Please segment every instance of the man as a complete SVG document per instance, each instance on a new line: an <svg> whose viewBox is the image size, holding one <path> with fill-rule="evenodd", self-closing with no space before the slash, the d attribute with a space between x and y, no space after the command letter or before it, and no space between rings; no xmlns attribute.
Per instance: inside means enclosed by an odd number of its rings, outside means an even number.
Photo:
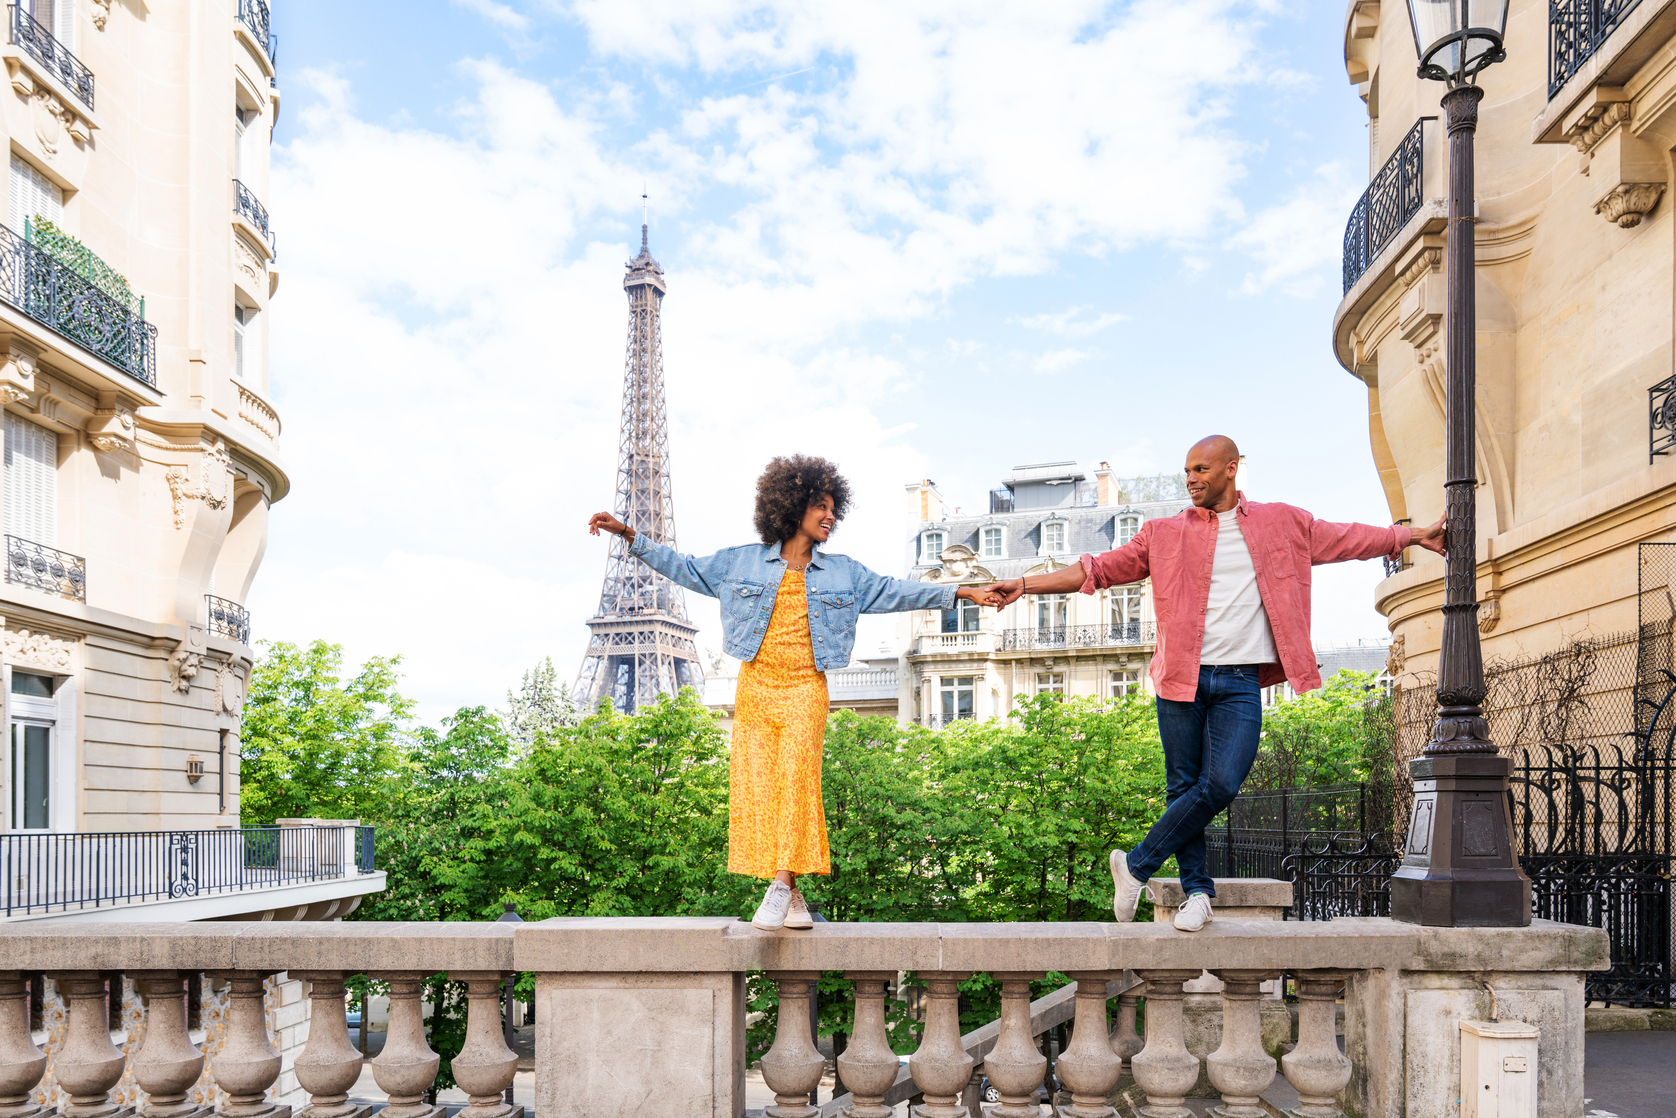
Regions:
<svg viewBox="0 0 1676 1118"><path fill-rule="evenodd" d="M1109 858L1115 886L1114 911L1117 921L1130 922L1150 877L1175 854L1186 899L1173 921L1177 930L1198 931L1211 920L1214 885L1207 871L1205 828L1235 797L1255 759L1261 734L1260 688L1287 680L1299 694L1321 686L1309 633L1311 565L1396 555L1412 543L1443 554L1444 521L1423 529L1326 523L1289 504L1248 502L1234 484L1241 456L1231 438L1213 435L1193 445L1184 464L1193 507L1172 518L1148 520L1129 544L1055 572L1004 581L992 587L1008 605L1024 594L1094 593L1097 589L1152 579L1158 640L1150 671L1167 771L1167 809L1132 852L1114 850Z"/></svg>

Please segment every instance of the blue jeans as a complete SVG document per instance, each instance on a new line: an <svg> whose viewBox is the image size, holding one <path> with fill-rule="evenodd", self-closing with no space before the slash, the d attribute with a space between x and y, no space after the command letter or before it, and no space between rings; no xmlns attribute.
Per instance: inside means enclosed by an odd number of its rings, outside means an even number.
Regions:
<svg viewBox="0 0 1676 1118"><path fill-rule="evenodd" d="M1184 894L1200 892L1215 896L1214 884L1207 871L1207 851L1204 832L1213 819L1235 798L1255 759L1261 735L1262 716L1256 665L1202 665L1194 701L1155 700L1167 772L1167 809L1140 844L1126 856L1128 868L1135 877L1146 882L1172 854L1176 856Z"/></svg>

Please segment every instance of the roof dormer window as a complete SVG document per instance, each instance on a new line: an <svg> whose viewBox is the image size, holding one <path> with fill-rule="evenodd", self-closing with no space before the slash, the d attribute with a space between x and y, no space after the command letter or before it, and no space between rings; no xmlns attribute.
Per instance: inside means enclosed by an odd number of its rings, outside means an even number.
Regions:
<svg viewBox="0 0 1676 1118"><path fill-rule="evenodd" d="M940 530L932 530L923 533L921 539L920 563L925 564L934 564L940 561L941 554L946 545L946 533Z"/></svg>
<svg viewBox="0 0 1676 1118"><path fill-rule="evenodd" d="M1067 550L1068 523L1063 520L1046 520L1041 527L1041 541L1040 552L1044 555L1064 554Z"/></svg>

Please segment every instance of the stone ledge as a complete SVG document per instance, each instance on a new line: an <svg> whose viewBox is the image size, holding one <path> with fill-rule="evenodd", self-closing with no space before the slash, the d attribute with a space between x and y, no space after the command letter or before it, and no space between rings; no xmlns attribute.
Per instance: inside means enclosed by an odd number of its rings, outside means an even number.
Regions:
<svg viewBox="0 0 1676 1118"><path fill-rule="evenodd" d="M1591 1007L1585 1009L1585 1032L1654 1031L1676 1031L1676 1010L1621 1007Z"/></svg>
<svg viewBox="0 0 1676 1118"><path fill-rule="evenodd" d="M1218 878L1213 881L1216 890L1213 907L1219 917L1224 910L1244 909L1277 909L1291 906L1294 902L1293 884L1284 880L1265 878ZM1161 907L1177 907L1186 900L1179 878L1153 878L1150 883L1159 893Z"/></svg>

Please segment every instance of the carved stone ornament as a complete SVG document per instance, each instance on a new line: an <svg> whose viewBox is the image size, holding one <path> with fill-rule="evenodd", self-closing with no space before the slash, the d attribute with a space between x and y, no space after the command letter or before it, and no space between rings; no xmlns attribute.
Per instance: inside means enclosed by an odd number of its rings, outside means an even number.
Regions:
<svg viewBox="0 0 1676 1118"><path fill-rule="evenodd" d="M105 28L109 17L111 0L92 0L90 13L92 22L96 29L103 31Z"/></svg>
<svg viewBox="0 0 1676 1118"><path fill-rule="evenodd" d="M244 703L244 682L242 676L229 664L223 663L217 670L215 680L215 706L218 713L223 712L236 715L241 713Z"/></svg>
<svg viewBox="0 0 1676 1118"><path fill-rule="evenodd" d="M1386 668L1388 674L1394 678L1400 676L1404 670L1406 661L1405 646L1405 636L1401 634L1396 634L1389 647Z"/></svg>
<svg viewBox="0 0 1676 1118"><path fill-rule="evenodd" d="M42 667L59 673L69 673L72 669L73 642L56 638L48 634L22 629L4 631L0 638L7 662Z"/></svg>
<svg viewBox="0 0 1676 1118"><path fill-rule="evenodd" d="M234 244L237 269L243 273L253 282L258 282L265 276L266 270L265 266L240 235L232 238Z"/></svg>
<svg viewBox="0 0 1676 1118"><path fill-rule="evenodd" d="M36 360L32 353L12 346L5 355L0 367L0 394L8 403L21 403L29 399L35 389Z"/></svg>
<svg viewBox="0 0 1676 1118"><path fill-rule="evenodd" d="M133 410L125 405L118 404L113 407L97 411L87 428L91 441L101 451L125 451L134 449L135 420Z"/></svg>
<svg viewBox="0 0 1676 1118"><path fill-rule="evenodd" d="M1594 206L1594 211L1625 230L1639 225L1643 217L1655 207L1665 189L1665 183L1625 183L1617 186Z"/></svg>
<svg viewBox="0 0 1676 1118"><path fill-rule="evenodd" d="M1496 628L1501 618L1502 612L1499 597L1489 597L1479 605L1477 621L1478 627L1482 634L1488 634Z"/></svg>
<svg viewBox="0 0 1676 1118"><path fill-rule="evenodd" d="M199 671L202 658L200 654L183 647L177 649L168 657L167 664L169 679L172 690L178 693L183 693L189 691L193 679Z"/></svg>
<svg viewBox="0 0 1676 1118"><path fill-rule="evenodd" d="M941 552L942 567L925 575L927 581L951 582L978 582L987 583L995 581L993 575L977 563L977 555L964 545L952 545Z"/></svg>
<svg viewBox="0 0 1676 1118"><path fill-rule="evenodd" d="M1595 105L1575 124L1564 133L1564 137L1580 152L1586 154L1594 148L1615 125L1628 123L1631 116L1631 106L1628 101Z"/></svg>
<svg viewBox="0 0 1676 1118"><path fill-rule="evenodd" d="M223 441L217 440L213 445L204 449L200 484L192 485L190 467L183 465L169 466L166 475L171 493L175 529L185 528L185 507L188 500L202 500L211 510L219 510L230 504L233 475L230 455Z"/></svg>

